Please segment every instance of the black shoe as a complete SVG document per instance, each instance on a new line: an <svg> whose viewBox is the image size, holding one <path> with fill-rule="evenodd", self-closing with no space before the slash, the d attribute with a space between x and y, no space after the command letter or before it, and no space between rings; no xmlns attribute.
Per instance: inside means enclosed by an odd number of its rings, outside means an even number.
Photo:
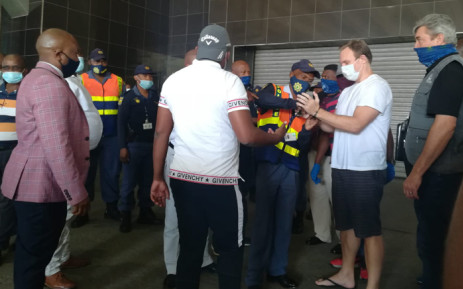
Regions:
<svg viewBox="0 0 463 289"><path fill-rule="evenodd" d="M274 283L278 282L280 285L281 286L285 288L295 288L297 287L297 283L293 280L292 280L285 274L277 276L267 275L267 280L270 282L274 282Z"/></svg>
<svg viewBox="0 0 463 289"><path fill-rule="evenodd" d="M312 236L312 237L307 240L306 239L306 244L311 245L316 245L326 243L324 242L317 237L316 236Z"/></svg>
<svg viewBox="0 0 463 289"><path fill-rule="evenodd" d="M169 289L176 288L176 275L174 274L168 274L164 280L164 287Z"/></svg>
<svg viewBox="0 0 463 289"><path fill-rule="evenodd" d="M253 286L248 286L248 289L261 289L262 288L261 285L251 285Z"/></svg>
<svg viewBox="0 0 463 289"><path fill-rule="evenodd" d="M338 255L342 254L342 248L340 243L339 243L333 247L330 251L333 255L334 254Z"/></svg>
<svg viewBox="0 0 463 289"><path fill-rule="evenodd" d="M210 264L201 268L202 273L203 272L207 272L213 274L217 273L217 271L216 262L215 264L214 262Z"/></svg>
<svg viewBox="0 0 463 289"><path fill-rule="evenodd" d="M120 225L119 230L121 233L127 233L131 231L132 230L131 217L131 212L129 211L121 211L121 221Z"/></svg>
<svg viewBox="0 0 463 289"><path fill-rule="evenodd" d="M71 221L71 225L70 223L71 228L78 228L83 226L89 222L89 217L87 213L86 215L80 216L76 216L72 222Z"/></svg>
<svg viewBox="0 0 463 289"><path fill-rule="evenodd" d="M115 203L107 203L106 209L104 215L105 218L114 220L119 221L120 221L121 216L119 211L117 207L117 202L113 202Z"/></svg>
<svg viewBox="0 0 463 289"><path fill-rule="evenodd" d="M416 278L416 283L421 286L423 283L423 276L421 275Z"/></svg>
<svg viewBox="0 0 463 289"><path fill-rule="evenodd" d="M158 225L160 225L164 223L164 221L160 219L156 218L156 216L154 212L153 212L151 208L140 208L140 212L137 221L138 224Z"/></svg>
<svg viewBox="0 0 463 289"><path fill-rule="evenodd" d="M249 237L244 237L243 239L243 243L245 247L247 247L251 246L251 238Z"/></svg>

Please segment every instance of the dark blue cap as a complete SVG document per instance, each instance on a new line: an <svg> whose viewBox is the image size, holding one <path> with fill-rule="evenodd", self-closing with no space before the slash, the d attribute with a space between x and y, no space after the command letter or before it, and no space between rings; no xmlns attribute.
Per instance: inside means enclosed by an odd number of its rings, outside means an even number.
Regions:
<svg viewBox="0 0 463 289"><path fill-rule="evenodd" d="M94 60L97 61L101 59L106 59L106 57L102 49L96 48L90 52L89 58Z"/></svg>
<svg viewBox="0 0 463 289"><path fill-rule="evenodd" d="M315 69L313 65L310 61L306 59L303 59L297 62L292 65L291 71L293 71L297 69L301 70L303 72L308 73L312 73L318 78L320 78L320 73Z"/></svg>
<svg viewBox="0 0 463 289"><path fill-rule="evenodd" d="M150 66L142 64L141 64L137 66L134 71L134 75L143 74L154 74L154 73Z"/></svg>

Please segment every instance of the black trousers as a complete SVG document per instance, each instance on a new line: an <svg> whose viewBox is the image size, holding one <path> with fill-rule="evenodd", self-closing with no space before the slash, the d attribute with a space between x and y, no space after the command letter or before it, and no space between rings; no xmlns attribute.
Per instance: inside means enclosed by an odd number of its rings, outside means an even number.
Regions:
<svg viewBox="0 0 463 289"><path fill-rule="evenodd" d="M213 249L218 254L217 267L220 289L236 289L241 287L241 275L243 259L242 233L243 221L243 212L241 196L237 185L233 186L207 185L171 179L170 183L174 197L178 220L180 251L177 266L177 289L194 289L199 288L200 273L204 250L209 228L213 231Z"/></svg>
<svg viewBox="0 0 463 289"><path fill-rule="evenodd" d="M442 288L443 262L445 247L445 242L449 227L454 206L463 177L463 173L443 174L427 171L423 176L421 185L418 190L419 199L414 201L414 207L418 222L417 231L417 244L418 254L422 262L422 270L423 282L422 289L437 289ZM405 161L406 174L409 175L413 167L408 161Z"/></svg>
<svg viewBox="0 0 463 289"><path fill-rule="evenodd" d="M52 203L35 203L14 201L18 224L14 265L14 279L15 289L42 289L44 285L45 273L45 268L50 261L59 241L60 236L65 223L67 209L66 202Z"/></svg>

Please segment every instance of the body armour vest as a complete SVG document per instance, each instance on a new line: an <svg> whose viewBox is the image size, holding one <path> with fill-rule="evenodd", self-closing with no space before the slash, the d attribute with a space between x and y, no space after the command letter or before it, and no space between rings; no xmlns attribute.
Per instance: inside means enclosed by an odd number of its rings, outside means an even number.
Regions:
<svg viewBox="0 0 463 289"><path fill-rule="evenodd" d="M463 67L463 58L458 55L450 55L441 60L424 78L418 88L413 99L410 116L410 120L405 142L405 148L407 160L414 165L422 151L424 146L430 129L434 121L435 117L427 114L428 101L430 92L435 80L444 67L453 61L458 61ZM443 152L435 161L429 169L430 171L443 174L463 172L463 102L460 107L455 130L453 135Z"/></svg>
<svg viewBox="0 0 463 289"><path fill-rule="evenodd" d="M282 162L284 164L290 169L299 171L299 159L298 159L300 152L298 143L299 133L301 131L306 120L301 117L296 117L292 115L292 111L288 109L270 109L263 113L259 112L258 117L257 126L266 132L270 127L274 131L286 121L288 126L284 141L280 142L273 146L265 146L256 149L256 159L259 161L266 161L275 164ZM289 99L289 94L283 91L284 86L278 86L274 84L268 84L274 86L275 96L285 99Z"/></svg>

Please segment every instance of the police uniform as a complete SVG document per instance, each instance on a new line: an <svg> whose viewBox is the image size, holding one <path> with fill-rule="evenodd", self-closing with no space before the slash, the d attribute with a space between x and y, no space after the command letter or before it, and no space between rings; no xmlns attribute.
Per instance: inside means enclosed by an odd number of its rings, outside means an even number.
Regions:
<svg viewBox="0 0 463 289"><path fill-rule="evenodd" d="M306 130L304 126L306 119L296 115L293 110L286 107L267 107L270 109L260 109L258 117L257 125L261 130L276 129L286 122L287 130L284 140L275 145L256 148L256 157L258 164L256 176L256 203L254 224L251 238L252 242L246 279L246 286L261 286L263 273L267 272L267 276L270 281L278 282L288 288L295 288L296 283L285 276L288 262L288 254L291 235L292 223L300 182L299 178L300 164L299 157L302 149L309 146L311 132ZM271 99L277 98L288 102L284 105L292 105L290 99L294 99L290 86L281 86L273 84L269 84L256 95ZM299 69L306 73L319 74L308 61L302 61L293 65L292 71Z"/></svg>
<svg viewBox="0 0 463 289"><path fill-rule="evenodd" d="M91 151L90 156L90 166L86 182L86 188L89 194L91 201L94 197L94 182L96 177L98 161L100 165L100 184L102 197L107 206L106 216L113 218L119 218L116 205L119 199L119 177L121 166L119 159L119 150L117 136L117 124L118 106L120 98L125 90L125 86L122 78L107 71L103 74L104 78L102 82L97 79L92 69L81 75L82 83L92 96L92 100L100 115L103 123L103 135L97 148ZM90 58L94 60L107 59L102 50L97 48L90 53Z"/></svg>
<svg viewBox="0 0 463 289"><path fill-rule="evenodd" d="M150 187L152 182L153 170L153 165L152 150L157 109L159 98L156 90L152 89L148 89L148 98L144 97L140 92L138 86L136 86L126 93L119 109L118 128L119 149L127 148L129 152L129 162L123 164L122 168L123 172L120 201L118 207L121 212L132 210L134 203L133 191L138 182L138 205L140 209L149 208L154 205L150 199ZM152 73L151 69L141 69L138 73Z"/></svg>

